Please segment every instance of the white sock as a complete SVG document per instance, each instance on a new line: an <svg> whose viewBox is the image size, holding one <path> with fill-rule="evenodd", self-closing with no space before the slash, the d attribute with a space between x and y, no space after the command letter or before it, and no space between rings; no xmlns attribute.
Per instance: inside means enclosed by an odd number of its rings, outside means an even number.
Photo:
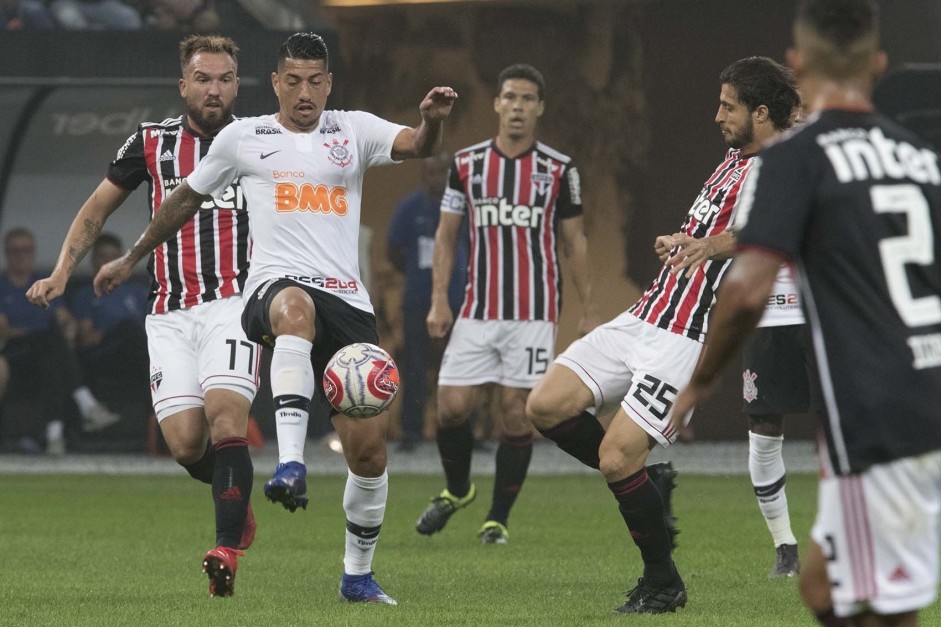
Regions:
<svg viewBox="0 0 941 627"><path fill-rule="evenodd" d="M344 567L345 573L351 575L361 575L371 572L371 566L388 496L388 474L384 471L380 477L368 478L355 475L350 471L345 489L343 503L347 521Z"/></svg>
<svg viewBox="0 0 941 627"><path fill-rule="evenodd" d="M64 424L62 420L54 420L46 424L46 436L47 442L59 441L63 439L64 435Z"/></svg>
<svg viewBox="0 0 941 627"><path fill-rule="evenodd" d="M88 387L83 385L72 392L72 396L82 415L85 416L99 403L93 395L91 391Z"/></svg>
<svg viewBox="0 0 941 627"><path fill-rule="evenodd" d="M791 529L785 488L786 472L782 452L783 436L774 437L764 436L749 432L749 471L760 509L773 538L775 546L798 543Z"/></svg>
<svg viewBox="0 0 941 627"><path fill-rule="evenodd" d="M276 338L270 369L271 388L275 410L276 427L279 450L279 463L296 462L304 463L304 448L306 440L310 400L316 389L314 373L310 358L312 343L302 338L288 335L283 335Z"/></svg>

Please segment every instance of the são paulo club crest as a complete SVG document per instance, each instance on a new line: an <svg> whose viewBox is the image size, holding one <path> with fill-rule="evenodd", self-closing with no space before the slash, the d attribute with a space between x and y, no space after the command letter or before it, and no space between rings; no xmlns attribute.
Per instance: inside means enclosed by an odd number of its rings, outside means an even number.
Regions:
<svg viewBox="0 0 941 627"><path fill-rule="evenodd" d="M754 401L757 397L758 393L757 385L754 383L758 375L747 369L743 373L743 397L745 401L749 403Z"/></svg>
<svg viewBox="0 0 941 627"><path fill-rule="evenodd" d="M331 163L341 167L345 167L351 164L353 159L353 155L347 147L349 140L345 139L341 141L337 139L333 139L331 143L324 143L323 146L328 149L328 158Z"/></svg>

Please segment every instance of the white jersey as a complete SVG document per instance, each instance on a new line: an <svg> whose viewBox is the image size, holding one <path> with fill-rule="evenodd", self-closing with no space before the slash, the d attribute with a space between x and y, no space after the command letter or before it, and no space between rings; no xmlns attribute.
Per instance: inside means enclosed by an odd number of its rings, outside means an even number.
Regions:
<svg viewBox="0 0 941 627"><path fill-rule="evenodd" d="M240 119L228 125L216 136L210 149L186 181L196 192L215 196L238 179L244 192L249 213L252 247L249 273L244 292L250 295L267 280L286 278L332 293L356 308L372 313L373 308L359 272L358 246L363 176L368 167L393 163L391 155L393 142L404 126L391 123L366 112L323 111L317 128L308 133L292 132L281 125L274 115Z"/></svg>
<svg viewBox="0 0 941 627"><path fill-rule="evenodd" d="M781 266L778 272L774 286L762 317L757 326L762 327L769 327L791 325L800 325L806 323L801 308L798 288L794 280L791 268L786 264Z"/></svg>

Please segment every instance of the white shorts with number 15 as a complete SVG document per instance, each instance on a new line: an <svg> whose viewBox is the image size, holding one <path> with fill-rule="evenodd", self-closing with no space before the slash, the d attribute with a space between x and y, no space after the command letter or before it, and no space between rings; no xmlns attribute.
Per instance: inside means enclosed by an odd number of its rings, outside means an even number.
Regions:
<svg viewBox="0 0 941 627"><path fill-rule="evenodd" d="M488 383L497 383L506 387L532 389L547 369L553 358L556 332L556 324L546 321L480 320L461 318L456 321L443 357L439 373L439 385L452 386L473 386Z"/></svg>
<svg viewBox="0 0 941 627"><path fill-rule="evenodd" d="M259 346L247 340L241 325L242 301L241 294L183 309L148 315L146 319L146 328L150 361L150 386L155 413L158 421L186 409L205 406L204 392L211 389L225 389L241 394L251 401L257 391L260 354Z"/></svg>
<svg viewBox="0 0 941 627"><path fill-rule="evenodd" d="M557 359L556 363L571 369L594 394L596 409L609 408L619 401L627 416L664 447L676 440L676 431L669 428L668 417L677 394L689 382L703 345L695 340L665 330L643 321L626 311L609 322L596 328L586 336L573 342Z"/></svg>

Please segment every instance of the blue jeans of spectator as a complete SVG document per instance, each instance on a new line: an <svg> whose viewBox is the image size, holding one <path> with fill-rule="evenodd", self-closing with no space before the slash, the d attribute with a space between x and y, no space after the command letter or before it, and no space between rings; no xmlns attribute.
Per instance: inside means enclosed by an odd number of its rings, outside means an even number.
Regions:
<svg viewBox="0 0 941 627"><path fill-rule="evenodd" d="M403 312L404 342L401 369L401 379L403 399L401 419L403 439L422 440L425 408L428 392L428 372L432 364L432 343L427 331L427 308L405 305Z"/></svg>

